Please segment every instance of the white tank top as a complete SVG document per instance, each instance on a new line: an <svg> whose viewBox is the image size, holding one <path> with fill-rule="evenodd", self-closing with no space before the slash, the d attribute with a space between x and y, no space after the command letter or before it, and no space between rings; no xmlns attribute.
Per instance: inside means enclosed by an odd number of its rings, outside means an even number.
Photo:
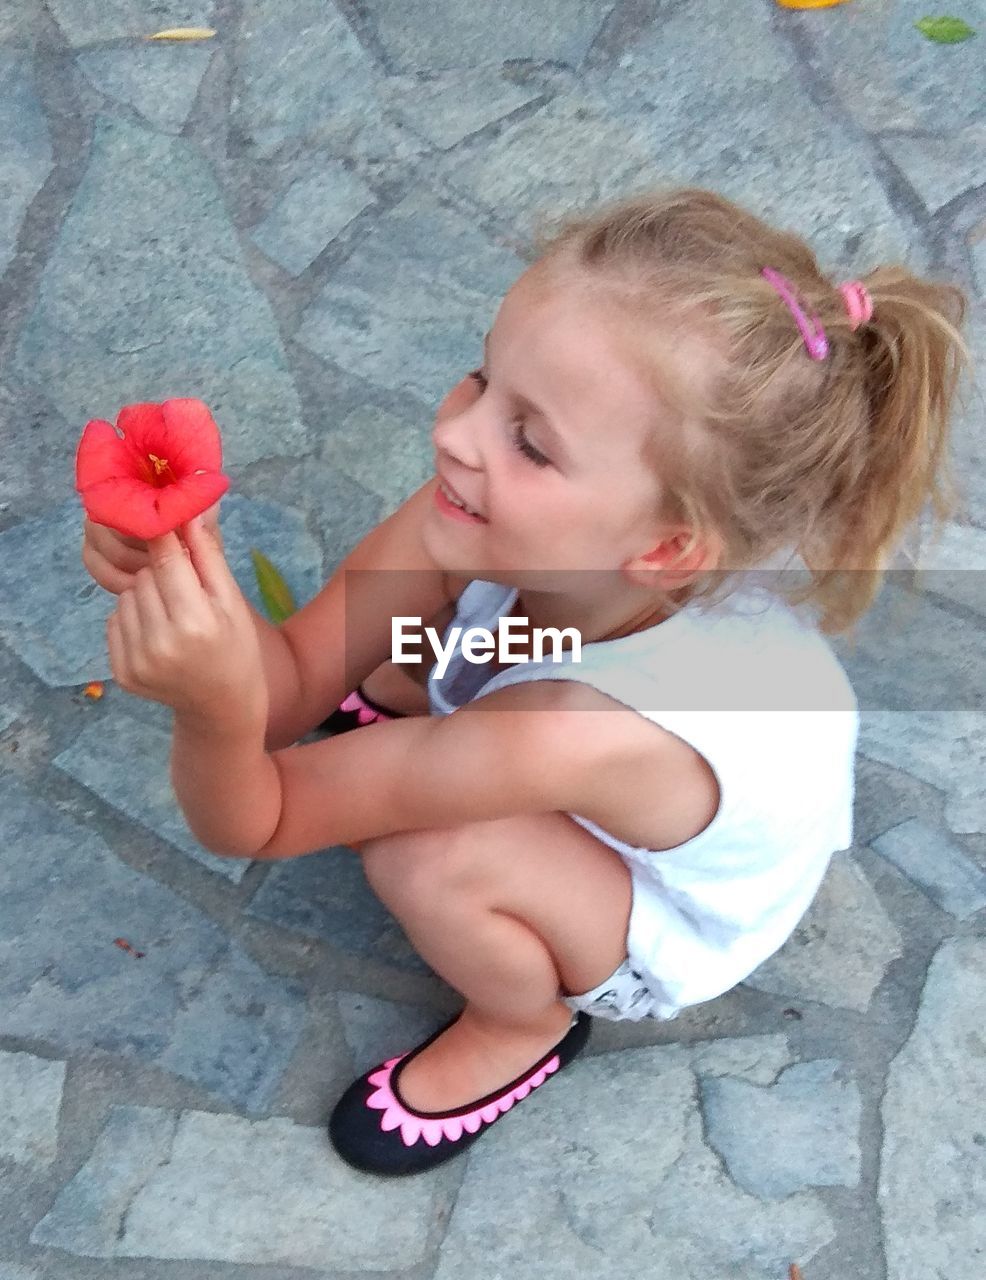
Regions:
<svg viewBox="0 0 986 1280"><path fill-rule="evenodd" d="M749 575L743 586L718 605L691 604L660 624L627 637L583 645L579 664L567 650L558 664L550 657L492 671L463 657L460 637L441 681L435 663L427 681L431 714L441 716L507 685L533 680L568 679L591 685L684 740L703 756L719 780L720 806L710 825L694 838L667 851L631 846L576 812L569 816L622 856L632 870L634 897L627 952L657 998L660 1017L673 1018L681 1008L715 998L741 981L785 942L814 898L833 853L851 845L858 707L849 679L806 605L796 610ZM462 593L449 628L479 626L496 633L498 619L510 613L518 594L517 589L474 579Z"/></svg>

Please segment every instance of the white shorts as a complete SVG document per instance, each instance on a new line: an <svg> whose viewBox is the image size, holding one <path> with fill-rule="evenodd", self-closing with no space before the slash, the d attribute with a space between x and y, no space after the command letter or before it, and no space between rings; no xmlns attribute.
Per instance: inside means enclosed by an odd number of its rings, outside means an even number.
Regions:
<svg viewBox="0 0 986 1280"><path fill-rule="evenodd" d="M657 1011L662 1004L647 987L641 974L632 967L628 956L610 977L591 990L580 994L562 998L562 1002L575 1011L583 1011L593 1016L615 1021L625 1020L636 1021L649 1017L666 1020L666 1015Z"/></svg>

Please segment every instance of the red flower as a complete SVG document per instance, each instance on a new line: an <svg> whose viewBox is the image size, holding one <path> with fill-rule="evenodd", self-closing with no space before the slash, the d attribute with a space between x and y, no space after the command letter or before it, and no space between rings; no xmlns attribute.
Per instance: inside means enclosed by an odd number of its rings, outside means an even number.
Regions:
<svg viewBox="0 0 986 1280"><path fill-rule="evenodd" d="M105 420L92 420L85 427L76 455L76 485L89 518L129 536L147 540L174 530L209 508L229 488L229 478L221 473L222 457L219 431L206 405L198 399L170 399L161 404L141 403L123 407L119 412L116 430Z"/></svg>

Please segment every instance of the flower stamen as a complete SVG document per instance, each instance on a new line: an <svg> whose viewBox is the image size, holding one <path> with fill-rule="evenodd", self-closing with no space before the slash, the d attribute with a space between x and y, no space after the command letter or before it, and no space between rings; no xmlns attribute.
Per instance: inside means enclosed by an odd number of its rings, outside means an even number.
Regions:
<svg viewBox="0 0 986 1280"><path fill-rule="evenodd" d="M147 455L154 467L154 474L153 479L156 483L163 484L176 483L176 478L170 467L168 460L160 458L152 453L148 453Z"/></svg>

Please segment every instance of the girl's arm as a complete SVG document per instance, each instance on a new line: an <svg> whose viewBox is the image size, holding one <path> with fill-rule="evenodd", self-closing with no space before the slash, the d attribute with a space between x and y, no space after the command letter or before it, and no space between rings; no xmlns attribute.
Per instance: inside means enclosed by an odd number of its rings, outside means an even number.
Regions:
<svg viewBox="0 0 986 1280"><path fill-rule="evenodd" d="M271 750L293 744L325 719L346 695L390 657L391 618L399 615L421 617L426 623L461 592L467 581L441 572L424 550L420 529L433 501L437 479L425 483L351 551L316 597L279 627L273 624L244 600L256 634L269 697L265 744ZM101 586L119 596L135 588L138 573L153 566L148 546L86 520L82 558L87 569ZM222 549L221 534L213 510L203 522Z"/></svg>
<svg viewBox="0 0 986 1280"><path fill-rule="evenodd" d="M574 811L605 827L616 797L644 790L667 821L677 821L694 753L671 734L577 682L540 680L496 690L443 718L417 717L364 726L360 731L321 742L269 752L264 743L267 697L257 640L241 594L216 543L194 527L188 531L191 564L172 534L158 543L154 570L142 570L135 594L125 593L108 629L113 671L125 689L171 704L175 713L172 770L174 788L191 828L206 847L231 856L276 860L403 831L448 827L525 813Z"/></svg>
<svg viewBox="0 0 986 1280"><path fill-rule="evenodd" d="M548 680L509 686L475 701L444 718L417 717L372 725L339 737L265 755L256 736L176 736L175 785L187 819L200 840L216 853L266 860L290 858L340 844L356 848L369 839L398 832L447 827L525 813L575 812L604 827L643 789L671 833L691 818L683 807L694 806L694 754L677 738L615 703L612 714L600 713L598 696L587 705L578 684Z"/></svg>

